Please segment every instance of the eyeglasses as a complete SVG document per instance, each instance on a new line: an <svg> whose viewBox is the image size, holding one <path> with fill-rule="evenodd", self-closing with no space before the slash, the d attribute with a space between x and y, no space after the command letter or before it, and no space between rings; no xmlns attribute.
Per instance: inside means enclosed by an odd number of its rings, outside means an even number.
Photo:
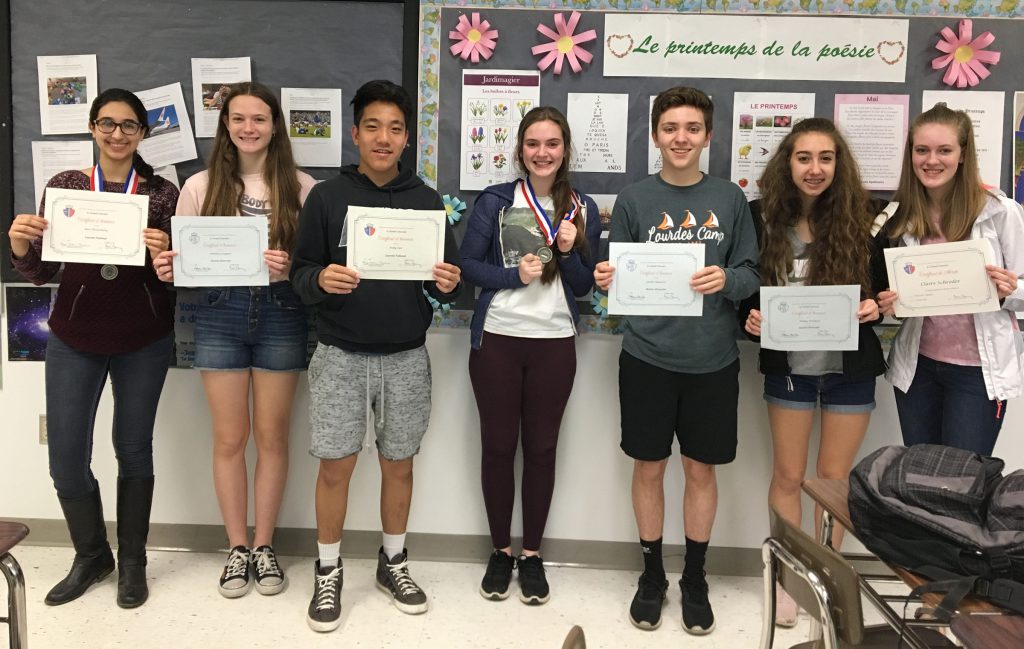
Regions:
<svg viewBox="0 0 1024 649"><path fill-rule="evenodd" d="M92 122L98 128L101 133L108 134L112 134L116 128L120 128L122 133L127 136L131 136L137 134L143 128L140 123L133 120L126 120L118 122L110 118L101 118Z"/></svg>

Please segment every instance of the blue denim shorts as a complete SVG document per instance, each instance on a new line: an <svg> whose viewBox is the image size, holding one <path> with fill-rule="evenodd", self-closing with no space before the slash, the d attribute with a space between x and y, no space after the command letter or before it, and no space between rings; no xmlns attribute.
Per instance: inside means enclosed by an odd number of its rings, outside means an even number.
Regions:
<svg viewBox="0 0 1024 649"><path fill-rule="evenodd" d="M306 310L288 282L278 282L266 287L237 287L201 289L195 312L195 368L206 370L234 370L255 369L271 371L298 371L306 368L308 328Z"/></svg>
<svg viewBox="0 0 1024 649"><path fill-rule="evenodd" d="M768 403L784 408L798 410L814 410L820 397L821 410L842 414L858 414L867 413L875 408L875 378L857 381L851 380L838 373L832 373L819 376L797 375L765 375L764 384L764 398Z"/></svg>

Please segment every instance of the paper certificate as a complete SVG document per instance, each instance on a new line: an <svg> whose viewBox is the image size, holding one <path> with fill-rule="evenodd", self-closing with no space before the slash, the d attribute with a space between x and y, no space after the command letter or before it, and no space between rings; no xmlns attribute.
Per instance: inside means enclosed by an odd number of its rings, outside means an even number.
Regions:
<svg viewBox="0 0 1024 649"><path fill-rule="evenodd" d="M890 289L896 291L895 316L901 318L905 317L967 314L995 311L1000 308L996 290L987 273L984 265L993 263L992 251L987 241L981 240L964 241L911 247L889 248L884 251Z"/></svg>
<svg viewBox="0 0 1024 649"><path fill-rule="evenodd" d="M197 287L212 286L265 286L269 284L269 273L262 253L268 248L268 219L259 217L219 216L173 216L172 221L172 240L177 254L173 259L174 285Z"/></svg>
<svg viewBox="0 0 1024 649"><path fill-rule="evenodd" d="M42 256L43 261L52 261L139 266L144 265L146 250L143 239L143 231L148 221L148 196L141 195L62 189L51 187L46 189L46 210L49 226L43 233Z"/></svg>
<svg viewBox="0 0 1024 649"><path fill-rule="evenodd" d="M369 279L404 280L433 280L433 266L443 260L444 254L446 214L444 210L418 210L349 206L347 214L346 227L347 265L356 269L362 278Z"/></svg>
<svg viewBox="0 0 1024 649"><path fill-rule="evenodd" d="M761 328L761 344L762 348L786 351L844 351L857 349L859 332L857 314L860 297L860 287L856 285L824 286L762 287L760 293L762 319Z"/></svg>
<svg viewBox="0 0 1024 649"><path fill-rule="evenodd" d="M691 289L689 284L693 274L704 265L705 252L704 244L664 244L611 242L609 246L610 254L609 260L615 271L608 298L608 313L615 315L685 316L701 316L703 309L703 296Z"/></svg>

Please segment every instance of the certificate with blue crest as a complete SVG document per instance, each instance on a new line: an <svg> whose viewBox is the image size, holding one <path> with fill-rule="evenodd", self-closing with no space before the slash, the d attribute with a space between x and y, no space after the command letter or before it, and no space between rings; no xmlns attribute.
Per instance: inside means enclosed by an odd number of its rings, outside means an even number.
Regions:
<svg viewBox="0 0 1024 649"><path fill-rule="evenodd" d="M443 261L444 255L446 211L442 210L421 210L350 206L347 211L345 241L347 248L346 266L356 269L362 279L403 280L433 280L433 266Z"/></svg>
<svg viewBox="0 0 1024 649"><path fill-rule="evenodd" d="M996 287L989 277L985 265L994 263L993 253L988 240L968 240L964 241L907 247L891 248L884 250L889 287L898 294L895 306L895 317L935 316L978 313L1000 310Z"/></svg>
<svg viewBox="0 0 1024 649"><path fill-rule="evenodd" d="M173 216L172 221L172 237L173 247L178 253L173 259L174 281L175 286L202 287L249 286L267 286L269 282L269 270L262 255L268 247L268 220L262 217L250 216Z"/></svg>
<svg viewBox="0 0 1024 649"><path fill-rule="evenodd" d="M45 190L47 228L43 233L41 257L43 261L53 261L134 266L143 266L147 257L142 233L148 222L148 195L85 191L50 187Z"/></svg>

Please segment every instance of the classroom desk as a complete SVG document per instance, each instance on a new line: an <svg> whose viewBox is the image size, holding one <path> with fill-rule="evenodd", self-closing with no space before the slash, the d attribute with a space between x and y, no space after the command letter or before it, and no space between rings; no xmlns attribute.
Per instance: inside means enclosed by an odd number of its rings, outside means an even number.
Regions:
<svg viewBox="0 0 1024 649"><path fill-rule="evenodd" d="M967 647L971 649L1019 649L1024 646L1024 617L1013 615L958 615L951 622L951 629L958 639Z"/></svg>
<svg viewBox="0 0 1024 649"><path fill-rule="evenodd" d="M1002 609L984 600L968 597L963 600L950 626L965 646L971 649L1019 649L1024 646L1024 617L1007 613ZM856 537L848 507L849 485L847 480L811 479L802 482L803 490L824 510L819 541L830 546L834 521L838 523ZM891 626L898 629L903 621L887 603L887 597L878 594L863 577L860 588L864 594L875 606ZM908 586L912 588L925 583L925 579L897 566L888 566ZM942 599L940 594L924 594L923 601L927 604L936 605ZM911 633L904 638L909 647L923 647ZM907 622L909 626L934 626L935 622L922 622L914 620Z"/></svg>

